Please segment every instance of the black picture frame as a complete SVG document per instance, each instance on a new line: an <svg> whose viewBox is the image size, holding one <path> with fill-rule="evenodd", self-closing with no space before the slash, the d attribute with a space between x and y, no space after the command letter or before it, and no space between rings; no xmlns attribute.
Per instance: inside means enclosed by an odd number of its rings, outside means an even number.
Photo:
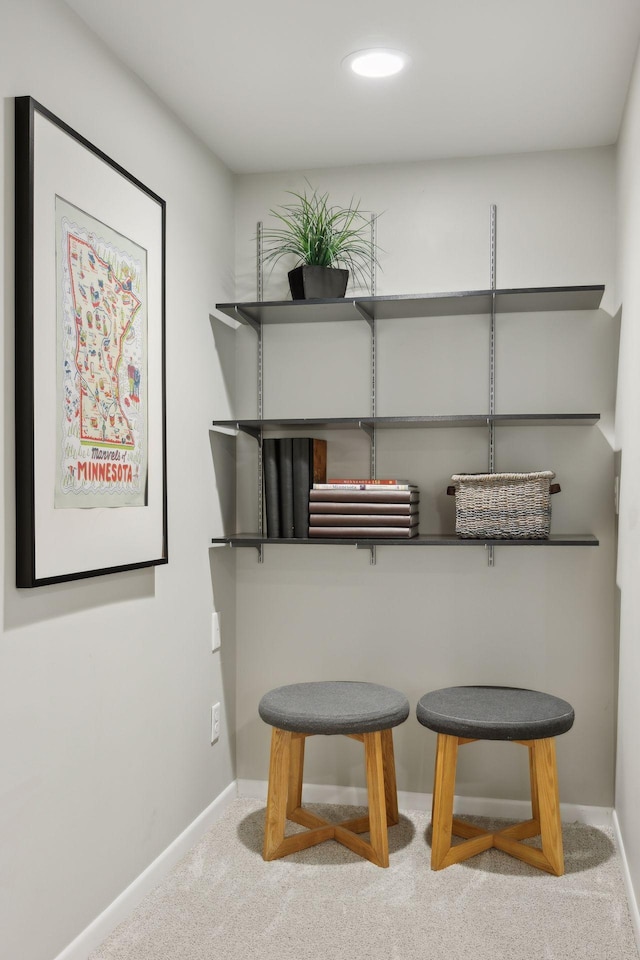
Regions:
<svg viewBox="0 0 640 960"><path fill-rule="evenodd" d="M166 202L106 154L30 96L15 98L15 322L16 586L27 588L167 564L166 361L165 332L166 298Z"/></svg>

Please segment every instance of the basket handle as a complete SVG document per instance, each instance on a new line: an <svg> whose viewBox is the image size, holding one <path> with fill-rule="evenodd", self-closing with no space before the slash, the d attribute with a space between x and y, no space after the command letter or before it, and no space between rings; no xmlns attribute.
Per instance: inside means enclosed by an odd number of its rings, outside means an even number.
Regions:
<svg viewBox="0 0 640 960"><path fill-rule="evenodd" d="M549 490L550 495L556 494L561 492L561 487L559 483L555 483L550 485ZM448 486L446 491L448 496L455 496L456 488L452 485Z"/></svg>

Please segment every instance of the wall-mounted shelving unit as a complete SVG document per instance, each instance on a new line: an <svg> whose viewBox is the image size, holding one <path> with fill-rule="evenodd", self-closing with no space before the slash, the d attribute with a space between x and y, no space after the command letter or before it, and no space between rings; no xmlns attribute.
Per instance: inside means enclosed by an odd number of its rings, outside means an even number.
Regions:
<svg viewBox="0 0 640 960"><path fill-rule="evenodd" d="M366 432L375 429L386 429L476 427L495 425L546 426L594 425L599 419L599 413L572 413L568 414L533 414L451 415L392 417L331 418L263 419L213 421L212 429L248 433L257 439L261 431L281 429L362 429Z"/></svg>
<svg viewBox="0 0 640 960"><path fill-rule="evenodd" d="M253 328L259 336L258 403L259 415L262 411L262 329L269 324L366 321L372 331L372 414L361 418L263 419L213 421L212 429L227 432L242 432L255 437L261 451L264 434L274 430L337 430L362 429L371 439L371 476L375 476L375 437L378 430L468 427L487 428L489 435L489 473L494 471L493 455L494 430L504 425L533 426L591 426L599 420L599 413L499 414L494 413L494 319L500 314L576 311L592 311L599 308L604 291L603 285L479 290L415 296L370 296L333 300L232 303L219 304L216 309L225 315ZM485 415L379 417L375 415L376 350L375 345L375 325L377 320L397 320L421 318L481 315L491 315L490 384L490 412ZM227 544L238 547L257 547L262 560L262 546L266 543L279 544L348 545L373 551L376 546L488 546L491 560L493 546L596 546L599 540L591 534L554 535L544 540L463 539L453 535L422 535L407 539L346 539L312 538L280 539L266 538L261 529L256 533L245 533L212 539L212 544ZM258 484L260 516L262 508L262 458L259 454Z"/></svg>
<svg viewBox="0 0 640 960"><path fill-rule="evenodd" d="M227 544L237 547L259 547L266 544L309 545L319 546L326 545L347 545L361 549L369 549L373 546L429 547L448 546L597 546L599 542L596 537L590 534L574 535L552 535L547 539L466 539L446 534L419 535L412 538L368 538L364 539L348 538L269 538L256 534L246 533L224 538L213 538L212 544Z"/></svg>
<svg viewBox="0 0 640 960"><path fill-rule="evenodd" d="M598 309L604 290L604 285L504 289L411 295L371 296L309 301L281 301L217 304L216 309L227 316L257 329L268 324L294 323L341 322L361 319L378 320L464 316L490 313L495 299L495 313L525 313Z"/></svg>

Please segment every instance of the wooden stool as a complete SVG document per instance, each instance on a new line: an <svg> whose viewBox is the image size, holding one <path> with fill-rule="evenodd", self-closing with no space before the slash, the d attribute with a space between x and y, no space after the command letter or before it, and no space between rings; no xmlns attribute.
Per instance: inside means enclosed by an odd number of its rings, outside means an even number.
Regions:
<svg viewBox="0 0 640 960"><path fill-rule="evenodd" d="M273 726L263 856L264 860L271 860L293 853L329 839L335 839L357 854L382 867L389 866L387 826L399 823L392 734L392 728L405 721L409 712L409 703L404 695L388 687L363 682L329 681L289 685L270 691L260 700L259 713L263 720ZM364 743L369 816L333 824L301 807L305 739L316 734L347 736ZM285 838L285 823L287 819L310 829ZM357 835L369 831L370 843Z"/></svg>
<svg viewBox="0 0 640 960"><path fill-rule="evenodd" d="M433 691L423 696L417 704L417 717L420 723L438 733L433 793L431 869L438 870L495 847L538 868L559 876L564 872L563 850L554 737L570 730L574 720L574 709L565 701L544 693L518 688L487 686L460 686ZM453 817L454 790L458 747L476 740L496 740L511 741L528 747L531 789L532 819L493 833L488 832ZM523 839L541 835L541 850L522 843ZM465 842L452 847L451 835L466 838Z"/></svg>

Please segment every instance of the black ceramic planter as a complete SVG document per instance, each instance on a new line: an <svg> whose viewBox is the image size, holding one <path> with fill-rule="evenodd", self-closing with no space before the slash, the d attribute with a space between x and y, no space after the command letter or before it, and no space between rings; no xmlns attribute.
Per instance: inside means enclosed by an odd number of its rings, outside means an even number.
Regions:
<svg viewBox="0 0 640 960"><path fill-rule="evenodd" d="M349 274L347 269L334 268L312 265L301 265L288 272L288 276L290 288L293 300L328 299L344 297L346 290Z"/></svg>

